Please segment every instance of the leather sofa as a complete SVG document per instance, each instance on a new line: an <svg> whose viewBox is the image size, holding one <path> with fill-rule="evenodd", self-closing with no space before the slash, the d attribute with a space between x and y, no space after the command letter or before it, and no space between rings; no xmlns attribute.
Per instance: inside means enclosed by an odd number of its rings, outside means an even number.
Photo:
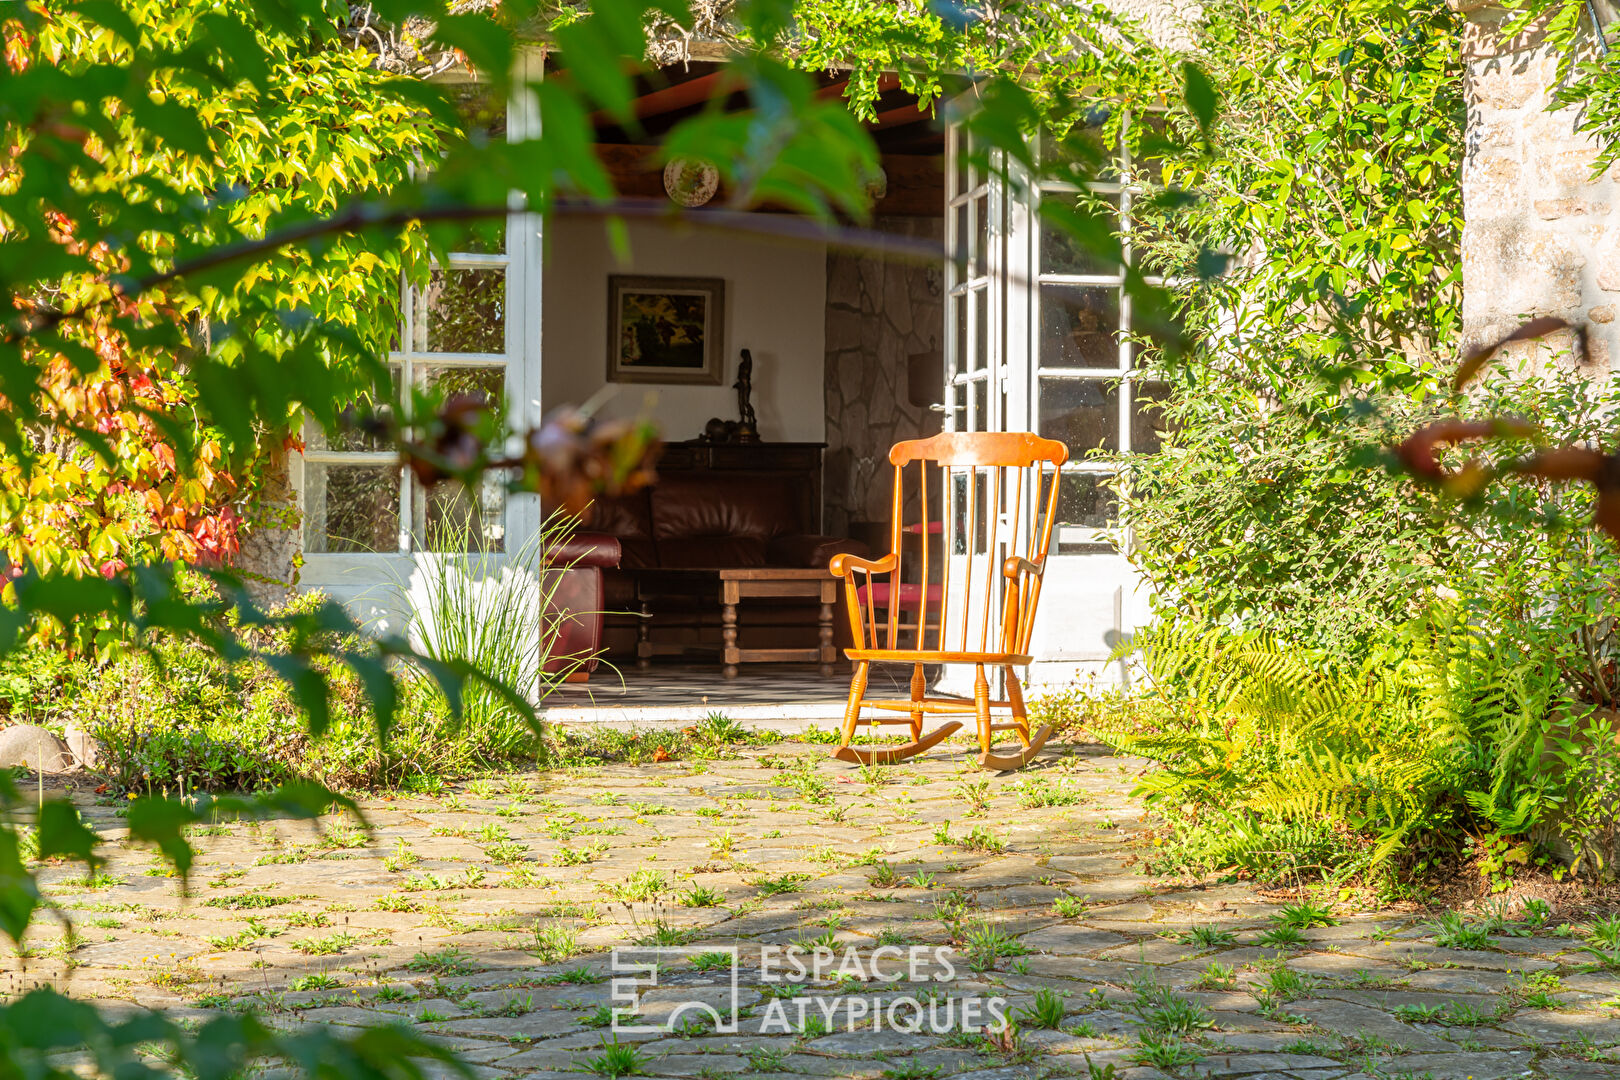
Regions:
<svg viewBox="0 0 1620 1080"><path fill-rule="evenodd" d="M700 647L718 644L720 607L716 590L698 581L688 595L660 587L657 598L644 606L645 586L638 595L637 580L656 580L658 571L758 567L824 568L837 553L868 554L865 543L815 532L815 495L805 477L774 472L678 472L631 496L600 501L586 512L589 535L604 534L616 539L622 554L617 569L602 569L607 621L605 640L612 655L633 655L640 609L647 607L653 632L668 642L672 629L677 644ZM813 637L818 611L816 604L786 600L779 603L742 605L739 621L754 631L751 639L768 646L774 638L803 640L806 627Z"/></svg>
<svg viewBox="0 0 1620 1080"><path fill-rule="evenodd" d="M605 611L603 572L619 566L621 550L618 540L610 535L592 532L576 532L547 551L547 573L557 577L545 583L551 590L547 603L544 630L556 634L542 669L549 675L569 675L574 681L585 678L598 667L602 651Z"/></svg>

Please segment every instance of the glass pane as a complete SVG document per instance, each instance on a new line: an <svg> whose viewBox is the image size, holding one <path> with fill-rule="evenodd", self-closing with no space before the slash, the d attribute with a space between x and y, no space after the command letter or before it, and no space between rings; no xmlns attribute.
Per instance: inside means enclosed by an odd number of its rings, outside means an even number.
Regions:
<svg viewBox="0 0 1620 1080"><path fill-rule="evenodd" d="M974 314L976 322L974 334L974 344L971 368L977 370L985 367L988 361L989 325L988 300L988 289L978 289L973 294Z"/></svg>
<svg viewBox="0 0 1620 1080"><path fill-rule="evenodd" d="M1119 447L1119 382L1087 379L1041 378L1040 383L1038 433L1044 436L1059 439L1068 444L1073 460L1082 458L1091 450L1117 451Z"/></svg>
<svg viewBox="0 0 1620 1080"><path fill-rule="evenodd" d="M989 497L994 493L986 472L979 471L972 473L972 486L968 471L957 470L951 474L955 492L952 510L952 552L958 555L967 554L966 546L970 525L974 539L974 552L979 555L987 550Z"/></svg>
<svg viewBox="0 0 1620 1080"><path fill-rule="evenodd" d="M1164 436L1174 430L1163 415L1163 404L1169 400L1169 387L1163 383L1139 383L1132 386L1133 399L1131 417L1131 448L1135 453L1159 453Z"/></svg>
<svg viewBox="0 0 1620 1080"><path fill-rule="evenodd" d="M956 284L966 280L968 274L970 233L968 204L964 203L956 207L955 214L954 242L955 248L953 254L956 270Z"/></svg>
<svg viewBox="0 0 1620 1080"><path fill-rule="evenodd" d="M400 515L400 468L395 465L351 465L305 462L305 496L304 545L307 552L393 552L398 551Z"/></svg>
<svg viewBox="0 0 1620 1080"><path fill-rule="evenodd" d="M987 196L976 199L974 207L975 227L974 262L974 275L979 278L988 274L989 217L989 201Z"/></svg>
<svg viewBox="0 0 1620 1080"><path fill-rule="evenodd" d="M487 82L439 83L440 88L450 100L463 123L470 139L482 141L504 141L506 134L506 95L495 93L493 85Z"/></svg>
<svg viewBox="0 0 1620 1080"><path fill-rule="evenodd" d="M1133 339L1129 344L1133 367L1138 369L1154 367L1164 359L1164 345L1175 338L1185 336L1186 332L1185 324L1176 312L1172 311L1160 315L1139 304L1133 308Z"/></svg>
<svg viewBox="0 0 1620 1080"><path fill-rule="evenodd" d="M466 396L493 410L501 430L507 430L506 370L504 366L475 367L440 367L418 368L423 374L424 389L430 394L445 400L458 396Z"/></svg>
<svg viewBox="0 0 1620 1080"><path fill-rule="evenodd" d="M1117 335L1120 327L1118 290L1111 287L1043 284L1040 288L1041 325L1040 362L1042 366L1119 369L1121 361Z"/></svg>
<svg viewBox="0 0 1620 1080"><path fill-rule="evenodd" d="M986 413L987 407L987 385L985 380L980 380L971 384L970 391L972 406L972 431L985 431L992 430Z"/></svg>
<svg viewBox="0 0 1620 1080"><path fill-rule="evenodd" d="M306 419L304 426L305 449L309 451L331 451L364 452L386 451L393 448L378 433L366 430L367 420L385 421L392 416L393 410L388 388L381 388L357 397L339 416L339 424L336 430L328 433L312 420ZM396 383L400 375L399 365L390 365L390 371Z"/></svg>
<svg viewBox="0 0 1620 1080"><path fill-rule="evenodd" d="M1067 227L1042 216L1040 226L1040 272L1044 274L1117 275L1123 270L1118 261L1095 251L1093 247L1107 242L1111 247L1117 247L1117 233L1123 228L1120 213L1120 197L1117 193L1099 194L1088 193L1077 199L1077 203L1096 216L1090 220L1095 232L1091 246L1075 237ZM1043 198L1049 200L1076 199L1072 193L1060 192Z"/></svg>
<svg viewBox="0 0 1620 1080"><path fill-rule="evenodd" d="M968 151L966 134L959 127L955 133L956 152L955 157L956 170L954 195L964 194L968 189Z"/></svg>
<svg viewBox="0 0 1620 1080"><path fill-rule="evenodd" d="M1112 116L1107 108L1099 106L1091 108L1078 124L1059 136L1048 133L1042 138L1042 161L1060 174L1070 169L1074 180L1118 181L1120 141L1108 137L1106 128Z"/></svg>
<svg viewBox="0 0 1620 1080"><path fill-rule="evenodd" d="M476 493L453 481L440 483L426 489L416 487L420 494L415 503L421 508L416 533L419 545L426 551L504 551L504 518L507 476L497 471L484 473Z"/></svg>
<svg viewBox="0 0 1620 1080"><path fill-rule="evenodd" d="M1094 531L1110 527L1117 519L1117 497L1107 486L1112 480L1112 476L1069 472L1061 476L1053 543L1058 552L1066 554L1102 553L1112 551L1112 545L1096 536Z"/></svg>
<svg viewBox="0 0 1620 1080"><path fill-rule="evenodd" d="M1143 273L1155 275L1196 274L1200 247L1189 214L1186 198L1177 192L1149 192L1138 196L1133 200L1131 228L1132 257Z"/></svg>
<svg viewBox="0 0 1620 1080"><path fill-rule="evenodd" d="M499 269L441 269L434 270L426 288L414 292L414 346L417 351L503 354L505 350L505 273Z"/></svg>
<svg viewBox="0 0 1620 1080"><path fill-rule="evenodd" d="M501 254L505 252L505 220L496 218L490 221L477 223L470 228L465 238L452 246L455 251L483 254Z"/></svg>

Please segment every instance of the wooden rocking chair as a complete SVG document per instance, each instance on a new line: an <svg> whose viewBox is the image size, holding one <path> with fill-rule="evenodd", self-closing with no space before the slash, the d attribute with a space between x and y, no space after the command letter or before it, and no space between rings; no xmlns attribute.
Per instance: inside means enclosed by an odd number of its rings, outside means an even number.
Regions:
<svg viewBox="0 0 1620 1080"><path fill-rule="evenodd" d="M943 433L930 438L897 443L889 455L895 470L890 553L876 560L841 553L831 560L830 573L845 580L846 606L854 647L845 651L855 665L840 744L832 755L859 764L899 762L931 748L962 727L953 720L923 735L924 714L972 714L977 716L981 767L997 772L1020 768L1035 757L1052 734L1049 724L1031 735L1021 686L1013 668L1033 662L1028 650L1058 500L1059 468L1069 456L1065 444L1024 433ZM929 531L930 489L957 494L955 511L947 515L940 587L933 590L927 542L922 547L919 583L903 583L902 538L910 531ZM975 670L973 699L926 696L925 665L972 664ZM865 697L872 663L911 664L909 700ZM908 724L913 740L901 746L860 748L851 745L859 723L875 726ZM920 524L908 527L903 520L905 467L913 464L920 489ZM1030 529L997 536L1002 516L1017 520L1025 498L1037 506ZM879 604L878 598L908 591L918 596L915 621L900 621L900 603ZM1002 669L1007 700L991 701L986 668ZM1019 746L1007 754L995 752L996 731L1015 733ZM998 628L990 625L999 576L1006 584ZM862 717L863 707L910 714L907 718ZM991 723L991 708L1010 709L1011 722ZM1004 540L1009 554L998 559L998 543ZM875 617L879 607L886 609L884 622Z"/></svg>

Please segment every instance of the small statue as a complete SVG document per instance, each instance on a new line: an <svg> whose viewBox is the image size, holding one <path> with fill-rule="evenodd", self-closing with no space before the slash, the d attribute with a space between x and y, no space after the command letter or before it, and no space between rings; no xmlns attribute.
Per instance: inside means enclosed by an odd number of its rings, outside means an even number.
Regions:
<svg viewBox="0 0 1620 1080"><path fill-rule="evenodd" d="M751 402L752 383L751 378L753 363L750 351L746 348L741 350L741 358L738 369L738 377L734 387L737 391L740 417L735 430L734 440L741 443L760 442L757 426L757 417Z"/></svg>

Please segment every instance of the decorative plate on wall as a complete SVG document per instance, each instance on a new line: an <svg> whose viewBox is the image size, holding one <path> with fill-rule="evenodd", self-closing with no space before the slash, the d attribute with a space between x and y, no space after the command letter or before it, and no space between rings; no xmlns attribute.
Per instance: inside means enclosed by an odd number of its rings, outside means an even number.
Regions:
<svg viewBox="0 0 1620 1080"><path fill-rule="evenodd" d="M717 169L712 165L686 158L675 158L667 164L663 173L663 183L666 192L672 201L684 207L695 207L707 204L718 191L719 177Z"/></svg>

